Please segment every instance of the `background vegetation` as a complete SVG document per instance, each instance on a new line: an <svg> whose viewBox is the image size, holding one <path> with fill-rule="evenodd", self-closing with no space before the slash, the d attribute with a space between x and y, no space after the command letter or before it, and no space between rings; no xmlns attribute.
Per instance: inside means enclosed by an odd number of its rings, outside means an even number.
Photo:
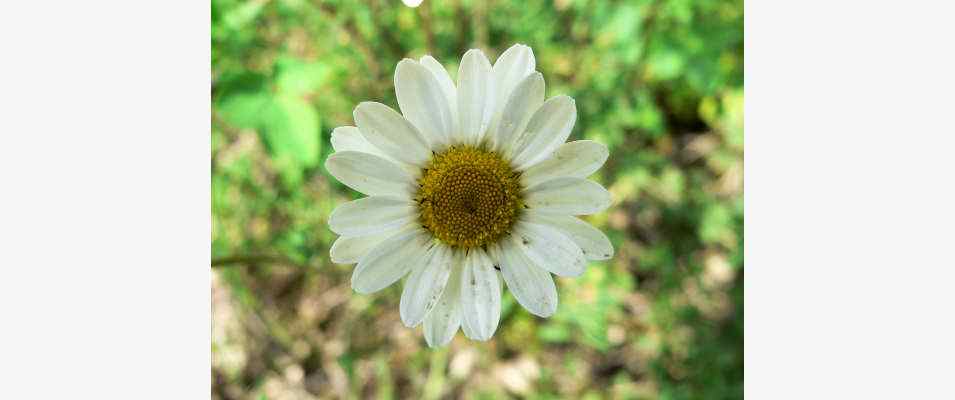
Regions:
<svg viewBox="0 0 955 400"><path fill-rule="evenodd" d="M602 1L571 0L541 1L427 0L416 10L394 0L349 1L261 0L213 0L212 50L213 330L213 398L221 399L376 398L525 398L713 399L742 398L743 154L742 1L693 0ZM612 149L607 165L593 177L611 190L615 204L606 212L588 219L608 234L617 249L613 260L592 263L583 278L557 280L561 297L557 315L544 320L526 313L506 293L501 325L492 342L469 342L460 333L447 349L428 350L420 331L403 328L398 315L399 284L369 297L353 293L348 283L353 266L331 264L327 251L335 236L324 223L335 205L359 196L330 178L320 165L332 150L328 140L333 127L353 124L352 109L362 100L376 100L397 108L392 82L395 64L402 58L433 54L456 75L459 60L467 48L480 47L493 59L516 41L532 46L547 84L547 97L565 93L577 99L578 119L571 139L595 139Z"/></svg>

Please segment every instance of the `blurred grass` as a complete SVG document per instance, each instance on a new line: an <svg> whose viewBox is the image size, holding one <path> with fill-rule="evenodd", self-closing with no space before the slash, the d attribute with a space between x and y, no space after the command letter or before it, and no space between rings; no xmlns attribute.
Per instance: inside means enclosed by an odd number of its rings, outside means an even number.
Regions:
<svg viewBox="0 0 955 400"><path fill-rule="evenodd" d="M213 397L221 399L372 398L511 398L729 399L742 397L743 368L742 297L743 17L741 0L587 1L426 1L415 10L394 1L213 0L212 54L213 306ZM592 264L581 279L559 279L560 311L549 320L531 316L505 294L501 325L493 340L483 343L467 341L460 333L447 349L428 350L419 331L403 328L397 315L400 284L370 296L355 295L348 286L352 267L330 263L327 250L335 237L324 225L333 206L359 196L330 178L320 165L332 149L328 142L332 128L352 124L352 108L367 99L396 107L392 79L398 60L432 53L454 73L467 48L482 48L492 60L513 42L531 45L547 84L547 97L565 93L577 99L578 119L571 140L586 138L604 142L612 150L607 164L592 177L610 189L615 203L606 213L587 218L609 235L618 252L612 260Z"/></svg>

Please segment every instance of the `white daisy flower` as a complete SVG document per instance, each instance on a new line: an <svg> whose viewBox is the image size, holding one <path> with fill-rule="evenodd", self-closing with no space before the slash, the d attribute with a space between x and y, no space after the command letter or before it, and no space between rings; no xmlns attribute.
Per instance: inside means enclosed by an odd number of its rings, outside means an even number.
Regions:
<svg viewBox="0 0 955 400"><path fill-rule="evenodd" d="M333 263L357 263L352 276L352 288L362 294L374 293L407 276L400 301L400 317L408 328L424 323L424 334L429 347L446 345L461 327L468 338L484 341L492 337L498 325L501 311L501 278L521 306L540 318L555 314L558 298L552 274L573 278L583 274L587 260L608 260L614 252L611 243L602 232L574 216L598 213L610 205L610 194L600 185L586 178L602 166L608 156L607 147L589 139L565 143L577 119L574 99L560 95L544 101L544 79L535 69L535 58L529 46L515 45L503 53L493 66L479 49L467 51L459 67L457 87L444 67L431 56L398 62L395 75L395 88L401 113L377 102L362 102L354 111L355 126L336 127L330 138L335 151L326 161L325 168L342 183L369 196L343 204L333 211L328 222L331 230L340 235L329 250Z"/></svg>

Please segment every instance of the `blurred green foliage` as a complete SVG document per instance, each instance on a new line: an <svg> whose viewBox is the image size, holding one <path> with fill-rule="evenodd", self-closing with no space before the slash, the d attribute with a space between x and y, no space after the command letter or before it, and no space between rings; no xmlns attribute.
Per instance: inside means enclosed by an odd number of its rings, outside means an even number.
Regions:
<svg viewBox="0 0 955 400"><path fill-rule="evenodd" d="M213 338L213 396L220 399L353 398L508 398L732 399L742 397L743 157L742 0L583 1L425 1L419 8L407 8L398 1L212 0L212 42ZM547 84L547 97L565 93L577 99L578 119L571 139L595 139L610 146L610 159L593 177L611 190L615 203L607 212L587 219L609 235L617 251L612 261L593 263L580 279L557 279L560 295L559 313L549 319L534 318L505 295L501 325L493 340L485 343L467 341L461 333L446 349L428 350L419 330L404 329L397 314L400 284L366 297L350 291L351 266L331 264L327 251L335 236L326 228L327 215L338 204L359 196L329 177L321 165L331 150L328 138L333 127L353 124L351 112L360 101L379 101L397 108L391 80L398 60L432 54L455 75L460 58L468 48L482 48L492 60L514 42L531 45Z"/></svg>

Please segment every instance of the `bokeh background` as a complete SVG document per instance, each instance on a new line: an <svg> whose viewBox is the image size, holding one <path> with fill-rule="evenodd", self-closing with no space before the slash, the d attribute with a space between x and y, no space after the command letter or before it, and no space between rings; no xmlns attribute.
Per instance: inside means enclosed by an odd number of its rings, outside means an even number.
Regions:
<svg viewBox="0 0 955 400"><path fill-rule="evenodd" d="M743 369L743 72L743 9L741 0L553 1L426 0L416 9L396 1L212 0L212 139L213 397L217 399L414 398L732 399L742 397ZM613 260L591 263L585 275L576 279L557 278L560 302L557 314L546 320L530 315L505 293L501 325L492 341L469 342L460 333L447 348L428 350L419 329L403 328L398 314L399 284L373 295L358 295L349 288L352 266L331 264L327 252L335 237L325 223L334 206L360 196L332 179L323 168L332 128L353 124L352 109L362 100L380 101L397 109L393 88L394 67L401 58L432 54L456 76L459 59L468 48L482 48L492 61L513 42L531 45L547 84L547 97L565 93L575 98L579 115L571 140L587 138L606 143L612 152L605 166L592 177L610 190L615 201L607 212L586 218L609 235L617 251Z"/></svg>

